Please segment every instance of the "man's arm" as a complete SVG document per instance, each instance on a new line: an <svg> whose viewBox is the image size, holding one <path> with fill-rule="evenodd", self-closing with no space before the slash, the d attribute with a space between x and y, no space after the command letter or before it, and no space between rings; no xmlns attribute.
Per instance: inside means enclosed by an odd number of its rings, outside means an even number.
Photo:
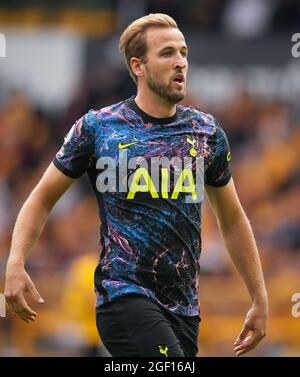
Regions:
<svg viewBox="0 0 300 377"><path fill-rule="evenodd" d="M255 241L252 230L246 215L241 205L236 192L232 178L228 184L222 187L218 187L206 186L206 192L211 206L217 218L218 224L226 247L234 264L246 285L252 300L252 307L248 312L245 321L244 326L234 345L234 350L238 356L249 351L254 348L265 335L268 312L268 299L266 290L260 261ZM251 336L247 336L249 332L252 332Z"/></svg>
<svg viewBox="0 0 300 377"><path fill-rule="evenodd" d="M50 212L54 205L67 189L72 184L73 180L62 173L51 163L40 181L28 198L24 204L18 216L14 229L12 239L11 249L6 268L5 297L9 306L14 313L26 322L35 320L37 313L32 310L28 305L24 296L25 293L30 293L35 300L40 303L44 302L26 271L24 266L27 257L31 251L34 244L39 237L47 221Z"/></svg>

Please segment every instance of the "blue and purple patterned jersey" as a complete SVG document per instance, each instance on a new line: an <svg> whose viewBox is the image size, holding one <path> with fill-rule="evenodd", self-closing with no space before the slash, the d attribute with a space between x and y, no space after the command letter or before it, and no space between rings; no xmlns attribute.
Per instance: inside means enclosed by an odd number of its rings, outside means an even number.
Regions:
<svg viewBox="0 0 300 377"><path fill-rule="evenodd" d="M76 178L87 172L97 198L101 222L101 246L99 262L95 272L95 286L98 306L122 296L132 293L148 296L173 313L186 316L199 315L198 294L198 282L200 266L201 240L201 198L197 201L196 189L204 185L219 186L226 185L231 178L229 145L224 132L212 115L201 112L192 107L178 105L174 117L161 119L151 117L138 108L133 97L98 111L91 110L76 122L66 137L63 145L53 162L57 168L69 177Z"/></svg>

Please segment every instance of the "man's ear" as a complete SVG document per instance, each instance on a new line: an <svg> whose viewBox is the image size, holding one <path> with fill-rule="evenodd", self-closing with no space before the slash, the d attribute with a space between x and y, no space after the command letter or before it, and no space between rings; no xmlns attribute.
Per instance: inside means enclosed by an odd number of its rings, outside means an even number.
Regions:
<svg viewBox="0 0 300 377"><path fill-rule="evenodd" d="M137 57L132 57L130 61L131 68L134 74L138 77L143 77L144 75L144 65L141 59L135 58Z"/></svg>

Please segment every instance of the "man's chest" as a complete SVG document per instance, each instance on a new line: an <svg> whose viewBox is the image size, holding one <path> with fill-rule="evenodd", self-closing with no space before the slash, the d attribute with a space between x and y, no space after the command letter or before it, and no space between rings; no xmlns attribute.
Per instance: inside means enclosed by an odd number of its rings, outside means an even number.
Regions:
<svg viewBox="0 0 300 377"><path fill-rule="evenodd" d="M132 127L125 125L110 125L107 127L103 127L101 134L96 138L95 153L97 159L104 157L110 157L114 159L117 164L122 160L122 155L126 155L128 159L139 158L144 159L150 162L153 157L171 159L177 157L183 161L186 158L207 157L210 153L210 140L212 135L199 127L195 128L193 122L187 122L172 126Z"/></svg>
<svg viewBox="0 0 300 377"><path fill-rule="evenodd" d="M139 128L123 126L105 128L96 147L97 169L99 173L97 181L97 187L100 192L127 192L127 199L134 199L137 192L149 192L153 199L163 198L177 199L180 192L187 192L194 200L199 201L199 190L202 194L205 168L204 161L209 145L208 140L210 135L194 128L192 123L173 126L150 127Z"/></svg>

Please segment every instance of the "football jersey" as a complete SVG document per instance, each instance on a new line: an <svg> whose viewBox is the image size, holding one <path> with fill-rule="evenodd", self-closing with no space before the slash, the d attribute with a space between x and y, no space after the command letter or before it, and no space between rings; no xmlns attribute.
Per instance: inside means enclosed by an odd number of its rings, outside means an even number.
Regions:
<svg viewBox="0 0 300 377"><path fill-rule="evenodd" d="M199 315L198 288L201 246L201 208L204 184L218 187L226 185L231 177L229 145L224 131L213 116L189 106L176 105L176 114L169 118L154 118L142 111L132 97L126 100L99 110L91 110L74 124L53 162L60 171L72 178L79 178L84 172L88 174L97 199L101 221L99 262L96 268L94 280L98 306L113 301L119 297L133 293L147 296L173 313L186 316Z"/></svg>

